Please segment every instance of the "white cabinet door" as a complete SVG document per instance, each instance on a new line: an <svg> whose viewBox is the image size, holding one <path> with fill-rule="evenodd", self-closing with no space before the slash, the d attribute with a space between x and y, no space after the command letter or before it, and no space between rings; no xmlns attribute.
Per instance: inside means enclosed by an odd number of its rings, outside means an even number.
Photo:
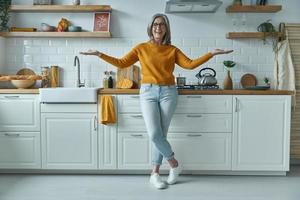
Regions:
<svg viewBox="0 0 300 200"><path fill-rule="evenodd" d="M24 168L36 169L41 168L41 162L40 139L40 132L0 132L0 168L7 168L12 169L21 168L26 169Z"/></svg>
<svg viewBox="0 0 300 200"><path fill-rule="evenodd" d="M42 164L43 168L52 169L97 169L97 127L96 114L84 113L42 113L42 158Z"/></svg>
<svg viewBox="0 0 300 200"><path fill-rule="evenodd" d="M169 133L168 140L172 147L177 159L179 160L185 170L231 170L231 133Z"/></svg>
<svg viewBox="0 0 300 200"><path fill-rule="evenodd" d="M121 169L150 169L151 167L151 160L150 143L148 137L146 133L118 133L118 168Z"/></svg>
<svg viewBox="0 0 300 200"><path fill-rule="evenodd" d="M99 168L102 169L116 169L117 167L117 126L115 125L99 125L98 134L98 139L99 157L98 155L99 163Z"/></svg>
<svg viewBox="0 0 300 200"><path fill-rule="evenodd" d="M234 112L233 116L234 120L233 143L233 170L255 170L268 171L272 170L277 171L289 171L289 153L290 131L291 100L290 96L286 96L270 95L266 96L262 95L241 95L239 96L234 96Z"/></svg>
<svg viewBox="0 0 300 200"><path fill-rule="evenodd" d="M40 131L40 109L38 95L24 95L2 94L0 97L0 131Z"/></svg>

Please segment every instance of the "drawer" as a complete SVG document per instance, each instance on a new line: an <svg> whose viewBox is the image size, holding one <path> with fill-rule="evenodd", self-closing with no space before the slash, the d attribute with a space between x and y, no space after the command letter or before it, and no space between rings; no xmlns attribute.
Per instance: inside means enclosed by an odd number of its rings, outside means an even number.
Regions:
<svg viewBox="0 0 300 200"><path fill-rule="evenodd" d="M146 131L146 129L144 121L142 114L130 113L126 113L120 114L119 112L118 119L118 131L129 132L135 132Z"/></svg>
<svg viewBox="0 0 300 200"><path fill-rule="evenodd" d="M170 125L169 132L232 132L232 114L174 114ZM133 132L146 131L144 120L141 114L118 114L118 131Z"/></svg>
<svg viewBox="0 0 300 200"><path fill-rule="evenodd" d="M40 106L39 102L38 95L30 95L8 94L0 95L0 131L40 131Z"/></svg>
<svg viewBox="0 0 300 200"><path fill-rule="evenodd" d="M185 170L231 170L231 133L171 133L168 135L168 139L175 153L176 157L182 164ZM170 169L165 160L162 168Z"/></svg>
<svg viewBox="0 0 300 200"><path fill-rule="evenodd" d="M175 113L232 113L232 95L178 95L178 101ZM141 112L139 99L139 95L118 95L118 105L119 113L137 113Z"/></svg>
<svg viewBox="0 0 300 200"><path fill-rule="evenodd" d="M0 132L0 168L21 169L37 169L41 168L40 132Z"/></svg>
<svg viewBox="0 0 300 200"><path fill-rule="evenodd" d="M230 114L174 114L169 128L169 132L231 132L232 130L232 115Z"/></svg>
<svg viewBox="0 0 300 200"><path fill-rule="evenodd" d="M178 99L177 107L175 112L178 113L232 113L232 96L230 95L180 95Z"/></svg>
<svg viewBox="0 0 300 200"><path fill-rule="evenodd" d="M141 112L140 105L139 95L118 95L117 100L118 98L118 112L121 113L139 113Z"/></svg>

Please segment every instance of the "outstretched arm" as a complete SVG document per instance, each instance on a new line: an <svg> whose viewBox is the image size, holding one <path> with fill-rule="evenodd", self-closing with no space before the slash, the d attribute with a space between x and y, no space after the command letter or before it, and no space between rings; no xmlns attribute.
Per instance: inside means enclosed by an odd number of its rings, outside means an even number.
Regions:
<svg viewBox="0 0 300 200"><path fill-rule="evenodd" d="M130 66L134 64L134 63L138 61L138 57L137 53L135 49L133 49L126 55L122 58L120 59L110 56L107 55L103 53L96 50L89 50L86 52L80 52L80 54L85 55L91 55L99 57L109 63L119 68L125 68Z"/></svg>
<svg viewBox="0 0 300 200"><path fill-rule="evenodd" d="M233 50L228 50L216 49L196 59L192 60L189 58L183 53L178 49L177 48L176 57L176 63L182 67L186 69L193 69L206 62L214 56L217 55L223 54L227 54L233 52Z"/></svg>

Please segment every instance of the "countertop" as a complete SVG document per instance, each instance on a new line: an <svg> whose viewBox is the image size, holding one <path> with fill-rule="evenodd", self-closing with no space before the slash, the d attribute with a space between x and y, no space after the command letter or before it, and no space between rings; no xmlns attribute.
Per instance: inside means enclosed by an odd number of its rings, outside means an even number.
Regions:
<svg viewBox="0 0 300 200"><path fill-rule="evenodd" d="M241 90L243 89L237 90L189 90L185 89L183 90L178 90L179 94L184 95L293 95L293 91L281 90ZM139 89L99 89L97 94L137 94L139 93ZM0 94L39 94L39 90L37 89L0 89Z"/></svg>
<svg viewBox="0 0 300 200"><path fill-rule="evenodd" d="M180 89L179 88L178 93L182 95L293 95L293 91L281 90L241 90L243 89L237 90L196 90ZM97 94L137 94L139 93L139 89L100 89Z"/></svg>

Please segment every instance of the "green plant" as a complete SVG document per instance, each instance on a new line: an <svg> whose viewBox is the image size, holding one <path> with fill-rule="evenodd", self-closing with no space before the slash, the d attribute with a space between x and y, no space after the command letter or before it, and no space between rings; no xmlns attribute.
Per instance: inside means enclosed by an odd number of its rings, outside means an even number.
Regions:
<svg viewBox="0 0 300 200"><path fill-rule="evenodd" d="M263 32L263 37L262 39L264 44L267 44L267 36L271 36L272 46L273 51L276 52L278 51L277 47L278 41L275 27L273 25L271 22L271 19L270 19L265 22L262 23L257 27L257 31L262 32Z"/></svg>
<svg viewBox="0 0 300 200"><path fill-rule="evenodd" d="M0 0L0 31L8 31L9 29L8 25L9 19L9 9L11 4L11 0Z"/></svg>
<svg viewBox="0 0 300 200"><path fill-rule="evenodd" d="M223 61L224 67L225 65L228 71L229 69L234 67L236 64L235 62L230 60L225 60L227 61Z"/></svg>

